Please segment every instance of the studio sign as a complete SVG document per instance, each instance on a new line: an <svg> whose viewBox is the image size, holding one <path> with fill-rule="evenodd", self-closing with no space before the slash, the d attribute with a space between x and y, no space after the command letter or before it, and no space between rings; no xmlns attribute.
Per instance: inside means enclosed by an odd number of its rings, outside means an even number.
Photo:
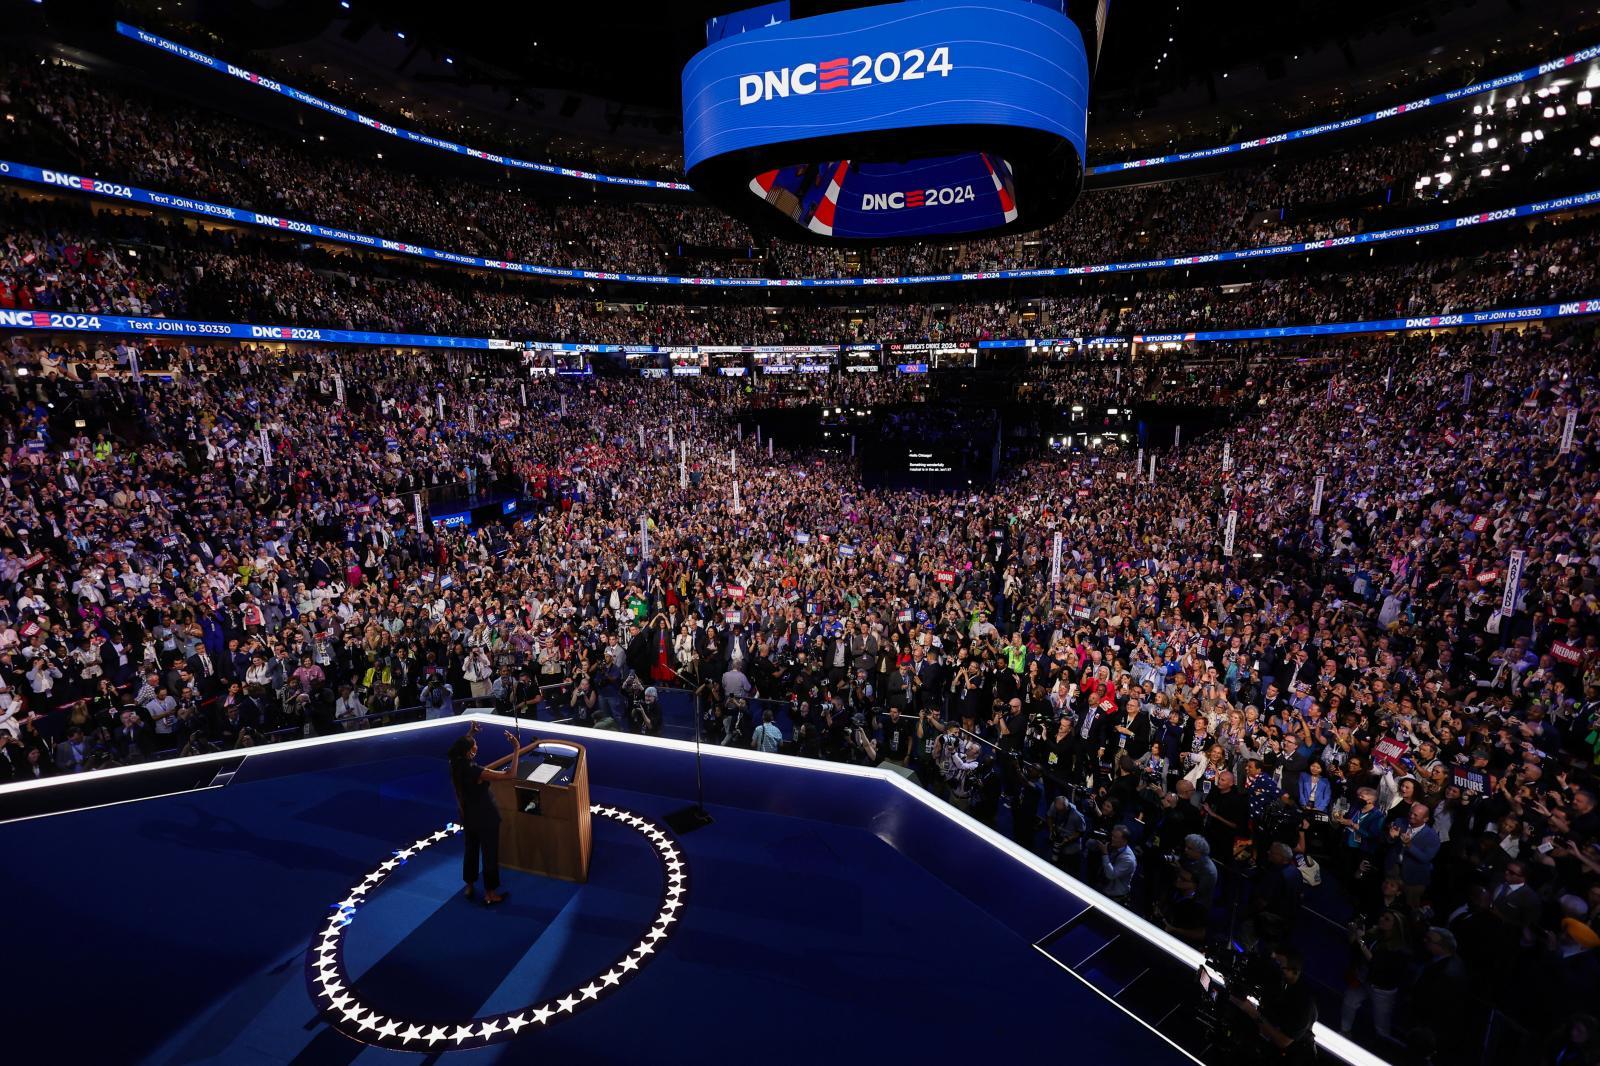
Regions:
<svg viewBox="0 0 1600 1066"><path fill-rule="evenodd" d="M363 1043L401 1050L425 1052L478 1047L507 1040L524 1033L554 1025L611 995L637 975L674 931L687 897L687 872L678 846L664 830L640 816L619 808L591 805L593 816L610 818L640 832L651 845L662 865L664 890L657 913L643 937L611 966L559 996L515 1010L483 1017L446 1022L388 1016L363 1004L344 967L344 933L370 895L400 866L421 851L462 831L454 822L395 853L354 886L346 898L331 906L333 912L307 955L310 989L324 1020L341 1033Z"/></svg>

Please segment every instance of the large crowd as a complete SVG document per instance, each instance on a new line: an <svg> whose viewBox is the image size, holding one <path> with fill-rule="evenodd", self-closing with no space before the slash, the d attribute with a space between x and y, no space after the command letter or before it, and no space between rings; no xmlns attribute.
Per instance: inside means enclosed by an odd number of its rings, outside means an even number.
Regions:
<svg viewBox="0 0 1600 1066"><path fill-rule="evenodd" d="M1112 277L1072 296L967 300L933 305L879 302L862 307L817 305L779 307L663 302L618 303L584 294L545 296L527 279L415 266L358 254L326 252L274 237L260 237L137 214L95 213L73 201L24 200L14 196L0 202L0 306L100 313L152 314L226 321L617 344L709 344L975 341L997 337L1104 336L1136 332L1319 323L1473 310L1590 296L1595 284L1595 235L1588 219L1550 222L1497 235L1513 241L1508 247L1472 255L1457 254L1353 272L1316 263L1294 265L1285 277L1209 283L1177 274Z"/></svg>
<svg viewBox="0 0 1600 1066"><path fill-rule="evenodd" d="M1329 353L1338 371L1258 381L1255 412L1225 431L1163 454L1154 482L1128 458L1030 458L973 497L863 489L846 457L786 450L770 458L731 430L744 386L724 381L527 380L510 356L191 349L145 357L171 380L128 382L128 345L80 360L103 431L57 437L45 399L63 360L15 340L13 359L31 366L9 426L0 546L4 762L22 779L299 731L327 732L368 714L416 704L440 714L470 699L605 727L660 729L655 687L703 683L710 737L824 758L891 764L1197 943L1222 934L1273 943L1303 935L1306 866L1320 863L1344 886L1354 922L1344 1024L1375 1040L1461 1053L1473 1030L1454 1023L1464 998L1482 995L1540 1033L1592 1002L1600 934L1600 829L1592 736L1600 706L1594 560L1595 343L1587 330L1349 343ZM514 484L536 504L520 525L415 533L407 493L472 480ZM1513 612L1499 612L1511 550L1526 552ZM1061 581L1050 583L1051 538L1064 536ZM1571 449L1558 450L1566 411L1578 416ZM673 438L689 445L691 480L683 482ZM1224 514L1237 512L1232 555L1223 554ZM636 547L641 515L652 532L648 559Z"/></svg>
<svg viewBox="0 0 1600 1066"><path fill-rule="evenodd" d="M1065 220L1024 237L850 251L769 239L705 206L673 203L636 204L536 197L488 171L471 181L408 172L380 159L359 158L321 140L284 135L60 64L14 61L0 68L0 101L10 114L0 136L35 162L53 162L106 178L466 254L557 266L646 273L838 277L1091 264L1335 236L1383 225L1384 214L1408 203L1415 178L1437 168L1439 134L1427 129L1391 143L1362 145L1309 160L1289 160L1219 175L1086 192ZM303 178L312 171L324 177L313 185ZM1543 142L1518 153L1541 154ZM1503 201L1510 190L1487 192Z"/></svg>
<svg viewBox="0 0 1600 1066"><path fill-rule="evenodd" d="M0 780L28 780L484 706L603 729L663 731L668 688L693 688L709 741L893 769L1197 946L1316 950L1337 927L1334 1024L1390 1058L1475 1063L1488 1036L1549 1064L1600 1063L1600 499L1600 341L1592 324L1563 326L1194 348L995 356L966 375L844 374L677 378L533 376L521 353L227 345L8 334L0 359ZM1546 220L1402 263L1285 265L1227 283L1162 274L1093 280L1072 292L917 304L888 293L861 307L604 301L591 292L347 253L131 211L13 193L0 202L0 307L633 344L947 341L1313 323L1592 297L1599 250L1588 218ZM59 150L70 165L155 186L478 254L638 270L689 260L713 271L875 272L1108 260L1353 230L1437 150L1436 136L1217 177L1086 195L1072 220L1017 242L843 252L767 242L701 208L527 201L514 187L409 174L167 102L60 65L8 62L0 67L7 142ZM884 434L915 440L926 428L1007 440L998 481L964 493L868 486L844 449L799 439L761 448L749 429L776 408L879 408ZM1210 431L1060 451L1042 445L1062 411L1204 406ZM514 501L513 518L465 528L434 526L418 510Z"/></svg>

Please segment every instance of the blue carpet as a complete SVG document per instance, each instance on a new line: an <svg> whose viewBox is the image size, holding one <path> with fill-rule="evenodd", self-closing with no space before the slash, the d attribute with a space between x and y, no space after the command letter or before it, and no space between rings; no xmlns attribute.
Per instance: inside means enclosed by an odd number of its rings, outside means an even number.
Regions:
<svg viewBox="0 0 1600 1066"><path fill-rule="evenodd" d="M444 825L454 806L440 762L410 757L239 784L221 789L0 826L0 850L31 861L10 863L9 896L28 903L27 920L12 923L7 957L24 960L31 1022L8 1047L8 1063L58 1062L64 1048L78 1061L340 1065L429 1060L357 1045L320 1022L306 986L304 953L333 902L394 850ZM688 904L666 946L620 993L549 1029L486 1049L438 1056L460 1061L622 1063L801 1063L886 1056L929 1062L983 1061L1001 1047L1021 1056L1061 1048L1066 1025L1078 1062L1139 1061L1146 1066L1185 1061L1173 1049L1060 970L1014 931L869 832L822 822L712 805L715 824L680 840L689 872ZM365 1000L419 1020L512 1009L598 973L638 938L660 898L659 863L637 832L597 819L593 878L584 887L507 873L511 904L490 910L459 899L460 841L449 839L421 852L374 892L347 932L347 962ZM659 819L682 800L596 785L593 798ZM78 1024L84 1001L73 989L93 998L93 1025ZM997 857L997 876L1019 876Z"/></svg>

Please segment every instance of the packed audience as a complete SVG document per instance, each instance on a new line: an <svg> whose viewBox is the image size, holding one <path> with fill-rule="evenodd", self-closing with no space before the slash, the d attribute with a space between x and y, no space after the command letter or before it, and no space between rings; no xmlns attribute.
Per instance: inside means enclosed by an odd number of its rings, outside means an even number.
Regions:
<svg viewBox="0 0 1600 1066"><path fill-rule="evenodd" d="M1137 332L1319 323L1482 309L1588 296L1595 290L1595 237L1590 220L1578 219L1489 235L1514 239L1509 247L1479 254L1347 272L1313 263L1280 263L1284 275L1228 285L1203 284L1177 273L1099 278L1076 295L939 304L877 303L863 307L815 305L776 307L599 301L581 296L543 296L535 281L396 262L361 254L325 251L274 237L261 237L137 214L119 217L69 201L24 201L14 196L0 202L0 307L128 313L389 331L621 344L839 343L861 341L968 343L998 337L1105 336Z"/></svg>
<svg viewBox="0 0 1600 1066"><path fill-rule="evenodd" d="M1364 145L1327 155L1178 181L1086 192L1065 220L1023 237L847 250L763 238L708 206L540 198L486 173L464 181L408 172L382 160L353 157L324 142L283 136L209 110L182 104L66 66L23 61L0 65L0 101L10 114L2 138L29 158L154 188L467 254L565 267L710 276L869 276L1089 264L1335 236L1383 225L1384 210L1405 204L1416 177L1437 168L1439 134L1431 129L1391 143ZM311 171L325 176L313 185L302 180ZM1510 195L1491 186L1484 195ZM1542 143L1517 152L1539 153Z"/></svg>
<svg viewBox="0 0 1600 1066"><path fill-rule="evenodd" d="M1593 1001L1600 833L1590 737L1600 705L1592 538L1597 366L1589 330L1346 342L1315 350L1337 372L1262 374L1249 415L1226 431L1163 454L1154 481L1128 459L1029 458L977 496L864 489L839 454L766 453L732 430L745 382L527 379L513 356L194 349L145 353L171 380L126 381L129 349L43 355L17 337L12 366L28 365L11 419L0 541L4 762L21 779L349 725L403 705L444 714L471 700L601 727L661 729L660 688L687 678L707 688L707 735L749 745L770 711L784 749L815 757L890 764L1196 943L1221 935L1269 945L1308 936L1306 870L1325 867L1353 921L1344 1026L1387 1052L1462 1054L1476 1035L1460 1004L1482 996L1540 1035ZM462 483L516 486L533 508L517 526L415 532L407 493ZM74 362L98 430L62 432L46 402ZM1526 552L1511 613L1500 611L1511 550ZM1053 534L1064 536L1062 580L1050 583ZM650 558L637 554L638 514L651 525ZM1571 448L1559 450L1565 412L1577 415Z"/></svg>

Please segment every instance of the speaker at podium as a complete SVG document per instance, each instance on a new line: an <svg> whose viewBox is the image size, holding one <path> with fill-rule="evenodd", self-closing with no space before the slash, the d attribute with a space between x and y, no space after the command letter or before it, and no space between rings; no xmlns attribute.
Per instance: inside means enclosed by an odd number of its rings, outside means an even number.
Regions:
<svg viewBox="0 0 1600 1066"><path fill-rule="evenodd" d="M491 781L491 794L500 815L500 864L515 870L575 882L587 882L592 844L587 758L582 744L565 740L535 739L520 749L517 778Z"/></svg>

